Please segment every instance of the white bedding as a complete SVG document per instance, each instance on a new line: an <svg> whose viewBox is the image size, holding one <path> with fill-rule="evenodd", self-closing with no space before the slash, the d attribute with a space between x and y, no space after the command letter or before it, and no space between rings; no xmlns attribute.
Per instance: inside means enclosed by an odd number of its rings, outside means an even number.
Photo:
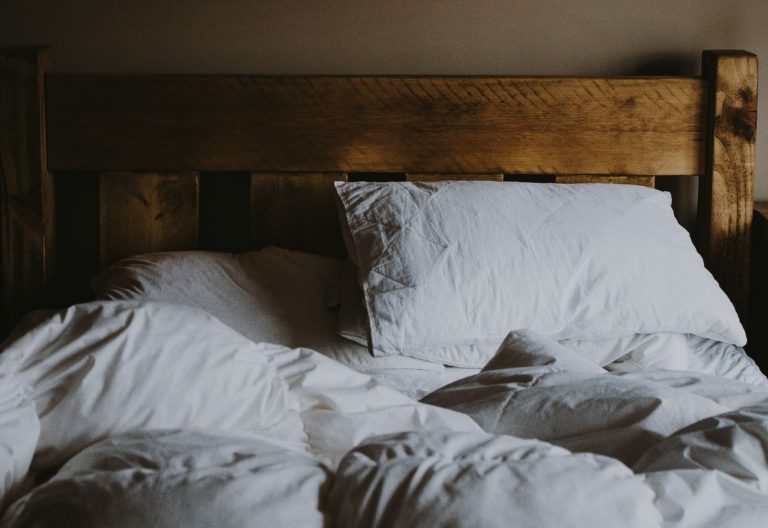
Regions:
<svg viewBox="0 0 768 528"><path fill-rule="evenodd" d="M659 333L633 336L629 338L597 341L560 340L558 343L587 359L591 364L602 365L607 371L617 373L629 373L652 369L660 369L716 376L755 385L768 386L768 380L753 360L741 347L685 334ZM446 385L479 373L481 369L473 368L447 367L441 370L402 368L365 370L376 380L417 400Z"/></svg>
<svg viewBox="0 0 768 528"><path fill-rule="evenodd" d="M32 400L16 375L0 370L0 512L30 485L29 471L40 431L40 423Z"/></svg>
<svg viewBox="0 0 768 528"><path fill-rule="evenodd" d="M312 457L287 449L270 438L197 429L193 430L157 430L119 435L94 445L75 456L46 484L17 503L4 519L4 526L83 528L95 527L176 528L244 527L249 526L306 527L325 527L325 515L321 506L322 497L329 485L329 471Z"/></svg>
<svg viewBox="0 0 768 528"><path fill-rule="evenodd" d="M252 343L201 311L169 304L114 301L91 303L54 314L8 345L0 356L1 388L14 375L42 418L39 440L34 429L10 442L13 467L24 468L24 446L35 446L34 465L59 472L9 507L0 525L9 527L284 526L508 526L511 521L528 526L637 526L726 527L765 526L768 515L768 387L685 371L646 369L612 374L575 351L529 332L512 333L499 353L480 373L433 392L423 404L311 350ZM249 386L270 388L269 406L248 397ZM188 409L190 398L212 411L162 414L163 409ZM108 364L110 383L98 384L87 375ZM13 412L14 406L0 405L0 439ZM232 354L254 363L248 370L227 368ZM110 324L86 324L107 313L117 314ZM179 336L159 341L162 328ZM234 382L252 374L251 385ZM50 427L52 412L62 430Z"/></svg>
<svg viewBox="0 0 768 528"><path fill-rule="evenodd" d="M658 441L691 424L709 417L768 401L768 385L755 385L694 372L651 369L612 374L556 342L530 332L513 332L508 336L499 352L480 373L438 390L422 401L466 413L487 431L549 441L574 451L598 453L617 458L630 465Z"/></svg>
<svg viewBox="0 0 768 528"><path fill-rule="evenodd" d="M418 401L428 394L444 386L459 380L478 373L479 369L449 367L442 370L402 369L379 370L368 373L380 383L396 390Z"/></svg>
<svg viewBox="0 0 768 528"><path fill-rule="evenodd" d="M245 430L256 431L267 430L284 420L292 404L285 384L261 347L244 338L205 312L190 307L149 302L124 301L85 303L57 312L41 320L26 333L11 341L0 357L0 370L16 377L34 403L41 427L33 464L38 469L53 469L89 444L113 435L140 429L200 427L231 431Z"/></svg>

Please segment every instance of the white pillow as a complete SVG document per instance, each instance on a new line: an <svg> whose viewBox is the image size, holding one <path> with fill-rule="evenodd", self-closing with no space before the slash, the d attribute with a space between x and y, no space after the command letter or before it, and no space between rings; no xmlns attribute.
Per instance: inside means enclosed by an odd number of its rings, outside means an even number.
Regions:
<svg viewBox="0 0 768 528"><path fill-rule="evenodd" d="M348 231L348 250L356 265L371 325L371 343L374 354L402 354L464 366L482 366L510 330L529 329L556 339L601 340L660 332L688 333L741 346L747 341L733 306L706 269L684 229L673 218L669 194L643 187L619 185L569 185L481 182L394 183L338 182L336 186Z"/></svg>
<svg viewBox="0 0 768 528"><path fill-rule="evenodd" d="M146 429L195 427L234 431L263 431L282 421L296 405L289 397L286 384L269 363L271 357L257 346L203 311L179 305L122 301L106 301L77 305L52 314L26 333L11 341L0 355L0 371L13 373L29 388L40 420L41 432L33 463L34 469L51 469L88 445L115 434Z"/></svg>
<svg viewBox="0 0 768 528"><path fill-rule="evenodd" d="M337 319L327 307L338 303L328 286L340 282L342 260L274 247L268 247L258 251L236 254L197 251L156 253L129 257L107 268L91 282L98 298L148 300L184 304L205 310L252 341L275 343L290 347L306 347L320 352L346 365L361 371L402 368L419 369L441 369L442 365L405 357L373 358L366 347L341 338L335 334Z"/></svg>

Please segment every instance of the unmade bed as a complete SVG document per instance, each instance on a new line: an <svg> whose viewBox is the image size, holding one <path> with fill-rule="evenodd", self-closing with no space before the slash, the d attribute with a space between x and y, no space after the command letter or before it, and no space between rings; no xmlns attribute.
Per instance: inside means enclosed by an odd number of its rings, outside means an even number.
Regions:
<svg viewBox="0 0 768 528"><path fill-rule="evenodd" d="M768 380L746 351L757 74L756 56L742 51L704 51L701 77L638 78L181 75L70 75L49 73L49 50L10 47L2 51L0 154L2 158L3 323L7 336L0 354L0 525L9 527L88 526L629 526L724 527L765 526L768 518ZM670 194L654 188L665 177L699 179L697 228L693 237L675 219Z"/></svg>

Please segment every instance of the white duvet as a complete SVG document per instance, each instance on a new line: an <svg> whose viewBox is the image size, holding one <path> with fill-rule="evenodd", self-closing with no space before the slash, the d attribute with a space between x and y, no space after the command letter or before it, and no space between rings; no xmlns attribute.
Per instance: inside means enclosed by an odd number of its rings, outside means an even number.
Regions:
<svg viewBox="0 0 768 528"><path fill-rule="evenodd" d="M0 399L0 433L6 498L10 505L1 526L25 527L434 526L765 526L768 519L768 390L765 386L685 371L645 370L613 374L559 344L525 332L512 333L491 363L481 373L436 391L421 403L312 351L251 342L200 310L158 303L103 302L81 305L40 319L7 344L0 358L0 394L16 395ZM40 484L16 501L31 476Z"/></svg>

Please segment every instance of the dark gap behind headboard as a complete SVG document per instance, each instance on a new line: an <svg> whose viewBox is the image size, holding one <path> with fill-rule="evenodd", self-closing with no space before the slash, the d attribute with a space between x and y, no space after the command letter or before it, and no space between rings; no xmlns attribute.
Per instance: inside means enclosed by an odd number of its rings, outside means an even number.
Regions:
<svg viewBox="0 0 768 528"><path fill-rule="evenodd" d="M236 172L232 173L200 173L199 245L202 250L241 252L251 248L250 233L250 201L251 175L246 172Z"/></svg>
<svg viewBox="0 0 768 528"><path fill-rule="evenodd" d="M92 171L59 171L54 174L55 193L56 229L56 265L52 283L52 305L58 306L90 300L93 296L88 283L100 268L99 231L99 173Z"/></svg>

